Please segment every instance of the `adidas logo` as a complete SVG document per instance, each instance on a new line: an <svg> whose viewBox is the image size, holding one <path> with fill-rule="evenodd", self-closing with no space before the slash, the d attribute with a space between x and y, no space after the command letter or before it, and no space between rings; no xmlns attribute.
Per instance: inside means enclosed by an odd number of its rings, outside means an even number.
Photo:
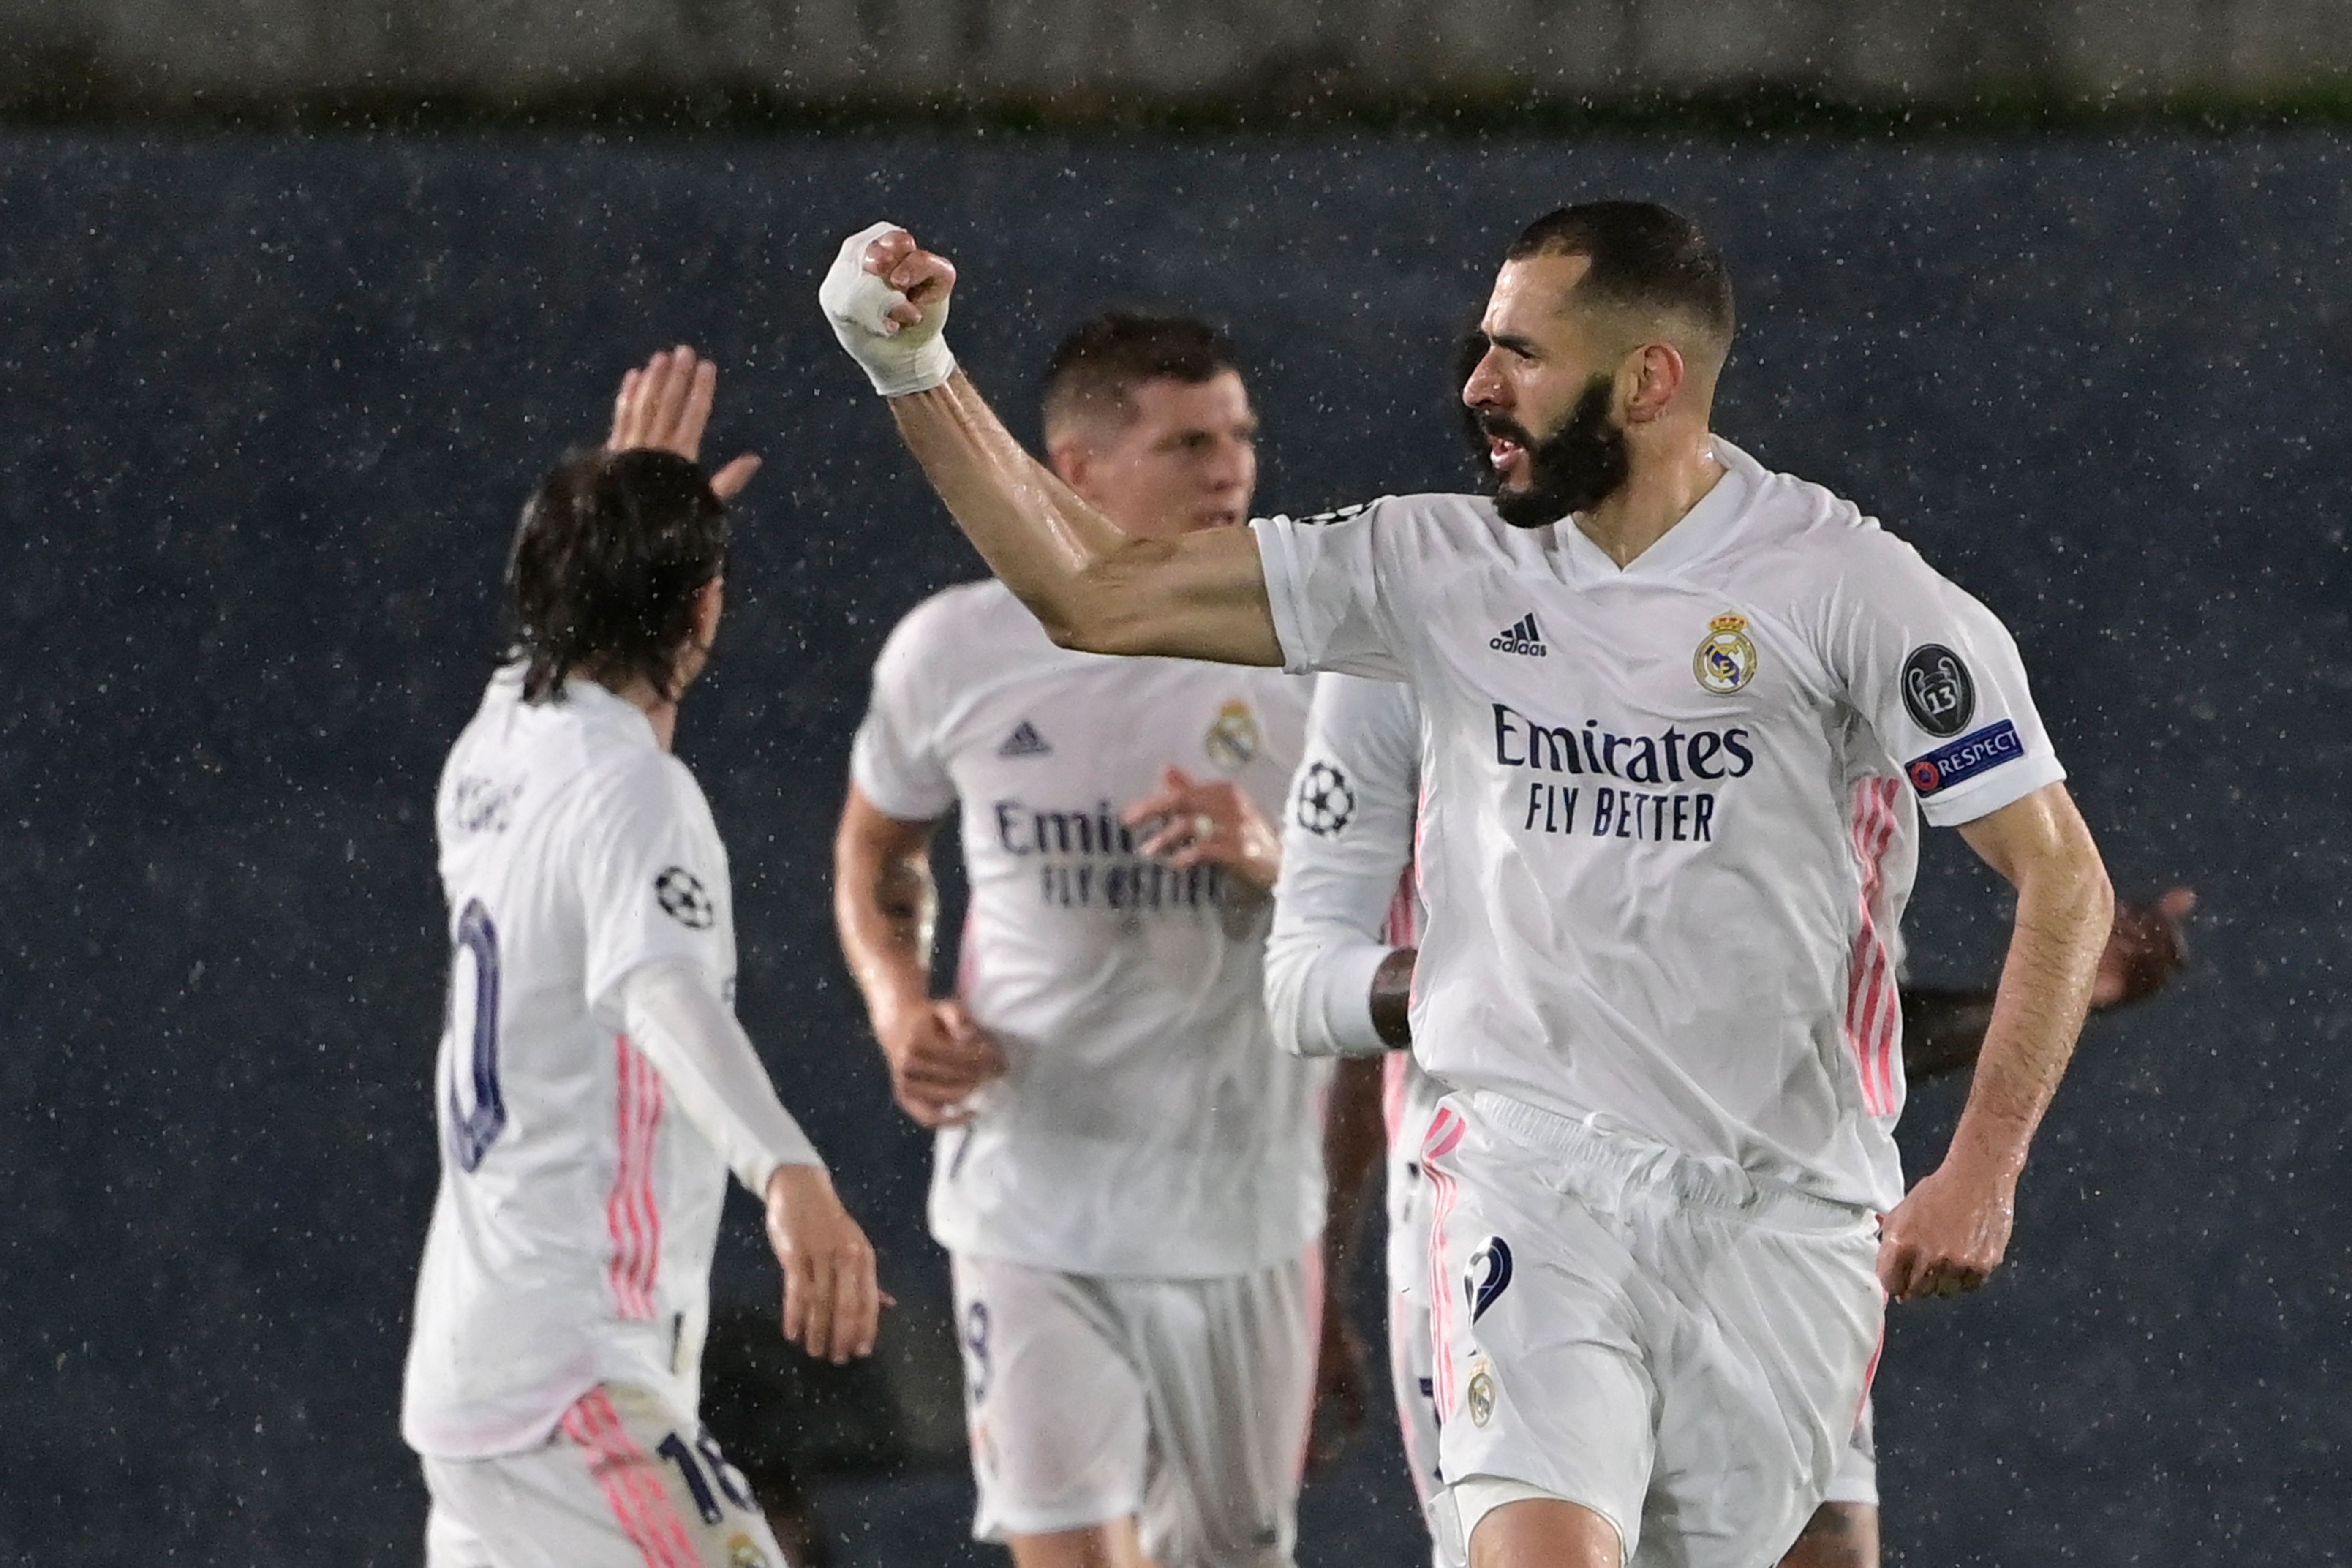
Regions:
<svg viewBox="0 0 2352 1568"><path fill-rule="evenodd" d="M1548 656L1548 650L1541 639L1534 616L1530 612L1515 624L1506 628L1489 641L1490 648L1508 653L1540 658Z"/></svg>
<svg viewBox="0 0 2352 1568"><path fill-rule="evenodd" d="M998 755L1007 759L1047 754L1053 749L1030 722L1024 720L998 748Z"/></svg>

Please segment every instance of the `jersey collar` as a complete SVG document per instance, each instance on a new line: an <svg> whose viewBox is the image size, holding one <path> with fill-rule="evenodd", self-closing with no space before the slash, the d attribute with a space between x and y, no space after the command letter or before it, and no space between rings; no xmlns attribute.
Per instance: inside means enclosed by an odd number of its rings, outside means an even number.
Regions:
<svg viewBox="0 0 2352 1568"><path fill-rule="evenodd" d="M1562 569L1570 583L1580 587L1617 580L1668 578L1717 552L1738 534L1765 476L1761 467L1752 458L1718 436L1712 437L1713 454L1725 468L1724 476L1696 506L1632 563L1622 568L1570 519L1554 526L1560 543Z"/></svg>
<svg viewBox="0 0 2352 1568"><path fill-rule="evenodd" d="M612 734L622 741L658 748L659 742L650 719L642 710L595 680L574 673L564 682L564 696L553 708L582 724ZM492 675L491 690L500 691L519 714L532 707L522 700L521 689L526 665L519 659L502 667Z"/></svg>

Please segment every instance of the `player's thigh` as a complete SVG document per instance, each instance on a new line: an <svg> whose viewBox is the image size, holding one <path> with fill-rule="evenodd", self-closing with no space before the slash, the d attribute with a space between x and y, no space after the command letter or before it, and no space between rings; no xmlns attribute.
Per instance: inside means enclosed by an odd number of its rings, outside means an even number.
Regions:
<svg viewBox="0 0 2352 1568"><path fill-rule="evenodd" d="M707 1568L784 1568L785 1560L748 1488L706 1432L675 1415L649 1393L615 1384L591 1389L566 1414L554 1437L536 1449L487 1459L425 1459L425 1469L441 1529L427 1535L435 1568L662 1568L693 1563Z"/></svg>
<svg viewBox="0 0 2352 1568"><path fill-rule="evenodd" d="M1120 1281L1117 1287L1145 1380L1151 1455L1141 1525L1144 1552L1162 1568L1287 1563L1295 1548L1297 1502L1313 1400L1318 1302L1310 1288L1310 1271L1303 1258L1244 1275L1205 1280Z"/></svg>
<svg viewBox="0 0 2352 1568"><path fill-rule="evenodd" d="M1540 1154L1484 1134L1449 1102L1433 1121L1422 1163L1434 1190L1428 1283L1441 1468L1447 1484L1432 1507L1440 1553L1461 1562L1481 1516L1494 1500L1532 1493L1580 1505L1603 1519L1630 1548L1638 1538L1654 1451L1653 1390L1647 1366L1643 1303L1648 1287L1614 1226L1561 1187Z"/></svg>
<svg viewBox="0 0 2352 1568"><path fill-rule="evenodd" d="M1818 1506L1795 1543L1780 1560L1780 1568L1879 1568L1878 1510L1874 1505L1825 1500Z"/></svg>
<svg viewBox="0 0 2352 1568"><path fill-rule="evenodd" d="M1389 1355L1391 1384L1404 1451L1415 1491L1425 1515L1440 1476L1427 1278L1430 1229L1430 1184L1421 1176L1417 1164L1393 1159L1391 1163L1390 1232L1387 1251Z"/></svg>
<svg viewBox="0 0 2352 1568"><path fill-rule="evenodd" d="M1782 1552L1810 1521L1852 1448L1882 1318L1874 1272L1875 1246L1866 1219L1832 1231L1802 1230L1696 1213L1670 1221L1655 1264L1684 1308L1654 1363L1658 1398L1657 1457L1644 1531L1666 1531L1679 1544L1672 1562L1697 1568L1733 1568Z"/></svg>
<svg viewBox="0 0 2352 1568"><path fill-rule="evenodd" d="M1144 1495L1147 1439L1144 1384L1099 1282L995 1259L959 1256L953 1262L954 1294L962 1346L969 1428L980 1504L974 1532L982 1539L1050 1534L1117 1520L1139 1510Z"/></svg>

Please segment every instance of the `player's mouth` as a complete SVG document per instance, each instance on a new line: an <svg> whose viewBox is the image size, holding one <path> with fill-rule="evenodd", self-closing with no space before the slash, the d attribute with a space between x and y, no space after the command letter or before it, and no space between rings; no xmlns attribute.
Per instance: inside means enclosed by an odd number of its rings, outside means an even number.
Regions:
<svg viewBox="0 0 2352 1568"><path fill-rule="evenodd" d="M1486 447L1487 461L1494 472L1507 484L1523 483L1527 478L1528 456L1526 437L1514 423L1501 418L1481 418L1480 425Z"/></svg>
<svg viewBox="0 0 2352 1568"><path fill-rule="evenodd" d="M1220 508L1204 510L1196 515L1196 524L1201 529L1225 528L1239 527L1246 521L1242 510L1234 508Z"/></svg>

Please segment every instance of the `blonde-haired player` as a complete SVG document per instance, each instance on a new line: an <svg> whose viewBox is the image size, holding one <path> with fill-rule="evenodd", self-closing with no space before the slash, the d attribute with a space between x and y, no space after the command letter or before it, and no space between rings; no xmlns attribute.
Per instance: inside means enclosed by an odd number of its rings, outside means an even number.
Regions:
<svg viewBox="0 0 2352 1568"><path fill-rule="evenodd" d="M1261 957L1279 844L1272 826L1298 752L1309 683L1280 672L1183 660L1112 661L1058 648L1002 582L950 587L913 608L885 644L856 746L836 847L838 924L903 1110L940 1131L929 1205L932 1234L949 1249L964 1352L979 1537L1006 1542L1022 1568L1150 1562L1161 1568L1276 1568L1289 1562L1322 1316L1328 1380L1346 1359L1314 1254L1326 1213L1318 1111L1328 1071L1276 1050L1263 1013ZM1229 345L1203 322L1115 312L1084 323L1059 346L1046 370L1043 420L1057 483L1090 498L1132 539L1159 542L1242 527L1255 481L1255 417ZM953 995L931 996L929 846L939 822L958 806L971 899Z"/></svg>

